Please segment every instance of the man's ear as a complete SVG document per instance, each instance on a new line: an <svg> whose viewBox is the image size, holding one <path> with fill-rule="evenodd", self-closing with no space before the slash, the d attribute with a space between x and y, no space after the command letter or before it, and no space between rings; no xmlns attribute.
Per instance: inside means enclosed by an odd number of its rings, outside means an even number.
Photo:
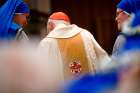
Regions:
<svg viewBox="0 0 140 93"><path fill-rule="evenodd" d="M55 27L55 24L52 22L48 22L47 27L48 32L52 31Z"/></svg>
<svg viewBox="0 0 140 93"><path fill-rule="evenodd" d="M55 24L51 22L50 23L51 27L54 29L55 28Z"/></svg>

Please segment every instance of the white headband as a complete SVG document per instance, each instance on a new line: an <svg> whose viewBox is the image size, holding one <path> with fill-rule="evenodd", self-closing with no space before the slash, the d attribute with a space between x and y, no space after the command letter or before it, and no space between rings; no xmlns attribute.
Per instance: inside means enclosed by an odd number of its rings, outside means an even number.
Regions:
<svg viewBox="0 0 140 93"><path fill-rule="evenodd" d="M63 24L70 25L70 23L66 21L62 20L58 20L48 19L48 23L51 22L55 24L56 25Z"/></svg>

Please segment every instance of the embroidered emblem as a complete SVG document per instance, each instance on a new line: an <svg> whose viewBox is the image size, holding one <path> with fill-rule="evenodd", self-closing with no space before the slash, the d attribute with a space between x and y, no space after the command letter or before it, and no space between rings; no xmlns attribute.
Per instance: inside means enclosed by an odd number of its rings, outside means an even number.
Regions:
<svg viewBox="0 0 140 93"><path fill-rule="evenodd" d="M69 67L71 71L71 73L75 74L79 74L82 70L82 68L81 64L79 60L72 60L74 61L70 63L69 66Z"/></svg>

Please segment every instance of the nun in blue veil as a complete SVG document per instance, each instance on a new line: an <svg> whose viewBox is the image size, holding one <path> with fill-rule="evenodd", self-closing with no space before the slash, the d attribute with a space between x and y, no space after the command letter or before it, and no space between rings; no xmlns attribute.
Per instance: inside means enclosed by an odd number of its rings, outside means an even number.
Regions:
<svg viewBox="0 0 140 93"><path fill-rule="evenodd" d="M140 11L137 11L139 12L135 13L134 17L131 22L130 24L129 22L129 28L124 30L125 31L121 32L127 35L125 38L126 39L123 45L118 51L118 55L114 57L115 60L119 60L120 63L124 63L123 60L123 59L126 60L127 58L127 61L130 60L136 59L135 60L137 59L133 57L135 56L136 58L136 54L137 55L139 59L140 53ZM125 64L128 63L129 65L129 62L125 62Z"/></svg>
<svg viewBox="0 0 140 93"><path fill-rule="evenodd" d="M130 22L131 30L126 33L127 34L128 32L129 35L126 40L126 42L122 48L121 51L124 52L122 51L135 50L139 50L140 52L140 11L138 11L135 15L131 23Z"/></svg>
<svg viewBox="0 0 140 93"><path fill-rule="evenodd" d="M26 34L23 29L28 23L28 17L30 13L30 10L28 6L25 2L23 2L20 4L19 5L16 9L12 24L11 25L8 31L9 37L12 41L13 39L17 41L24 41L22 40L27 41L29 40L27 35Z"/></svg>
<svg viewBox="0 0 140 93"><path fill-rule="evenodd" d="M1 4L0 11L0 39L3 40L8 40L9 38L9 36L8 31L12 23L14 15L15 15L16 8L24 1L21 0L6 0L4 4L2 6Z"/></svg>
<svg viewBox="0 0 140 93"><path fill-rule="evenodd" d="M122 13L123 12L126 13L124 14L129 16L128 18L130 17L129 15L133 14L131 13L136 14L140 9L140 0L121 0L119 4L117 5L117 9L123 10L122 11L122 12L118 12L120 13L118 14L122 16ZM127 34L125 34L121 32L120 31L114 45L112 54L113 56L112 57L119 55L118 54L119 48L121 48L124 44L126 40ZM122 26L123 25L119 23L123 21L122 20L121 18L119 21L118 19L118 24L120 24L122 28ZM125 21L128 20L128 19L125 19ZM123 18L125 17L121 17ZM121 28L120 30L122 30ZM120 16L119 17L120 19Z"/></svg>
<svg viewBox="0 0 140 93"><path fill-rule="evenodd" d="M21 14L25 13L29 13L29 9L27 5L21 0L5 0L5 1L0 7L0 40L7 40L11 39L11 35L15 35L17 33L12 31L16 30L18 29L21 28L21 26L13 21L13 19L16 13L23 13ZM13 32L8 33L10 32L9 31L9 30Z"/></svg>

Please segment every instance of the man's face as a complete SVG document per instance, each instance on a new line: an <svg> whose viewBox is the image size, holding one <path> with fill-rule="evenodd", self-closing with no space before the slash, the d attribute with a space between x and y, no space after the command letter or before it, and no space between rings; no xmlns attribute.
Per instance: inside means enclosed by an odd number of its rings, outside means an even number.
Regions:
<svg viewBox="0 0 140 93"><path fill-rule="evenodd" d="M28 19L29 14L16 14L14 17L14 22L15 22L23 27L25 27L27 25L28 21L27 19Z"/></svg>
<svg viewBox="0 0 140 93"><path fill-rule="evenodd" d="M121 9L117 9L116 19L115 19L117 22L118 26L118 30L121 30L122 28L123 23L127 20L128 20L128 19L130 16L122 10Z"/></svg>

